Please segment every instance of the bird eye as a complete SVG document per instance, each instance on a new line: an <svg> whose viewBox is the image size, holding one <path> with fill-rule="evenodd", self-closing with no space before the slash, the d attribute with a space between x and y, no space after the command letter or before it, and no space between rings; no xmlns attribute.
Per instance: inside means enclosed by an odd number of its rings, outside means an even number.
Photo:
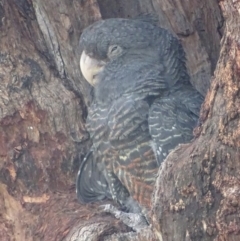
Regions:
<svg viewBox="0 0 240 241"><path fill-rule="evenodd" d="M116 45L112 46L110 46L110 52L112 53L118 49L118 46Z"/></svg>
<svg viewBox="0 0 240 241"><path fill-rule="evenodd" d="M116 45L110 45L108 49L108 57L111 58L115 57L121 54L122 52L122 48L120 46Z"/></svg>

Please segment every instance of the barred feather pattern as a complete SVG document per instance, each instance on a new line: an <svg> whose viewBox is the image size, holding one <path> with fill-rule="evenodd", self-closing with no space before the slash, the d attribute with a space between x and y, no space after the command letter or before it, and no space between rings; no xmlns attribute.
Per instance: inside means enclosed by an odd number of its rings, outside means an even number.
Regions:
<svg viewBox="0 0 240 241"><path fill-rule="evenodd" d="M178 144L190 142L193 138L193 129L197 126L201 104L203 102L203 98L191 85L187 86L186 85L180 88L169 94L168 93L157 99L154 102L151 106L149 113L148 124L149 122L149 130L151 135L152 141L152 145L159 165L163 162L171 150L173 150Z"/></svg>
<svg viewBox="0 0 240 241"><path fill-rule="evenodd" d="M119 45L125 50L124 54L106 64L105 68L98 77L98 83L94 88L94 101L89 110L87 126L93 144L90 153L86 157L79 170L77 182L77 193L80 200L84 202L89 202L111 197L132 212L139 212L139 206L149 208L154 184L158 168L169 152L179 144L188 142L193 138L192 131L197 123L200 107L203 100L202 96L194 89L190 83L185 64L185 55L179 40L168 31L158 27L147 21L123 19L110 19L98 22L91 26L83 32L80 42L82 49L97 59L102 59L106 58L105 46L114 44Z"/></svg>
<svg viewBox="0 0 240 241"><path fill-rule="evenodd" d="M99 105L93 105L89 111L88 124L88 128L91 138L93 141L93 147L95 151L95 157L96 163L100 163L105 177L108 181L109 188L112 198L124 205L126 199L130 196L139 202L141 206L145 206L149 207L150 203L149 197L152 192L157 170L157 164L154 153L151 146L151 137L149 133L147 120L148 116L149 106L147 102L143 101L134 101L131 96L129 99L121 98L115 101L110 108L99 108ZM120 191L124 186L124 192ZM126 207L129 209L133 209L133 207Z"/></svg>

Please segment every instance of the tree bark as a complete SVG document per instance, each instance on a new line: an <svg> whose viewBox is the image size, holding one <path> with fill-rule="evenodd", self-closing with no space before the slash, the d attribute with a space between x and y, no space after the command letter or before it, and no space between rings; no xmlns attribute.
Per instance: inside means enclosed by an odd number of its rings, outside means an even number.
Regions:
<svg viewBox="0 0 240 241"><path fill-rule="evenodd" d="M240 144L240 91L239 65L240 51L239 42L240 18L239 13L240 7L240 3L235 1L221 1L220 4L226 20L226 25L221 44L221 50L219 60L217 65L210 89L203 104L200 117L201 127L196 132L198 137L192 143L182 146L169 155L158 174L158 178L156 182L156 189L153 200L153 229L165 240L213 240L217 241L224 240L240 240L240 221L239 217L240 211L240 183L239 179L240 165L240 154L239 150Z"/></svg>
<svg viewBox="0 0 240 241"><path fill-rule="evenodd" d="M217 1L150 0L111 1L81 0L1 0L0 5L0 164L0 240L6 241L57 240L191 240L240 240L240 189L239 172L240 123L240 86L239 76L240 51L239 30L240 18L239 14L240 6L239 1L227 0L220 1L221 11ZM91 88L82 78L79 68L78 40L82 30L91 23L101 18L116 17L133 17L143 12L153 12L157 14L161 26L171 29L181 40L186 51L188 67L192 82L201 93L206 93L211 81L211 86L201 110L200 127L195 130L196 139L191 143L180 146L168 156L159 171L153 198L151 226L141 233L129 233L129 229L110 215L98 214L98 203L93 205L81 205L76 200L74 184L78 168L90 144L84 125L88 106L91 100ZM223 28L222 12L224 14L225 28ZM216 66L214 77L210 80Z"/></svg>

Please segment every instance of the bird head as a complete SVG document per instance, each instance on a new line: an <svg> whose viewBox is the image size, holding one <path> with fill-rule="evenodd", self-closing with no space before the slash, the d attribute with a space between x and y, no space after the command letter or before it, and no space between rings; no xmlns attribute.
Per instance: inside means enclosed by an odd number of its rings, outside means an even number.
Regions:
<svg viewBox="0 0 240 241"><path fill-rule="evenodd" d="M80 39L80 46L82 50L80 61L80 66L82 73L85 78L91 85L95 86L99 80L99 74L108 66L114 67L117 62L132 64L137 60L144 58L146 61L147 55L151 55L151 60L155 54L154 48L156 44L155 41L158 34L153 30L156 29L155 22L150 20L148 21L143 21L140 19L112 19L102 20L95 23L86 28L83 32ZM132 63L128 63L130 59Z"/></svg>
<svg viewBox="0 0 240 241"><path fill-rule="evenodd" d="M186 67L169 61L171 60L178 61L182 58L179 53L179 43L177 39L166 30L161 28L156 25L156 21L151 18L140 18L133 19L120 19L120 18L101 20L92 24L83 31L79 42L81 51L80 64L81 71L86 80L94 87L95 98L101 101L111 101L119 96L126 94L126 91L136 94L136 90L144 90L151 92L153 88L154 96L161 89L166 87L172 81L173 85L177 80L173 72L174 78L166 78L166 74L170 75L172 71L166 70L172 68L175 72L180 71ZM176 55L175 59L172 55ZM150 90L150 84L152 89Z"/></svg>

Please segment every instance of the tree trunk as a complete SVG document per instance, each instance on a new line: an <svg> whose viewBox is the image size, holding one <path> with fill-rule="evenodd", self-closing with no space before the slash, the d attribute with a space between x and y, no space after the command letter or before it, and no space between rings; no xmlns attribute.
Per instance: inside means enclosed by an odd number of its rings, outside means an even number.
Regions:
<svg viewBox="0 0 240 241"><path fill-rule="evenodd" d="M0 5L0 164L0 241L63 240L69 241L80 240L192 240L240 240L240 183L239 179L240 165L240 93L239 75L240 51L239 31L240 21L240 2L231 0L220 1L221 11L217 0L194 0L188 1L174 0L98 0L1 0ZM92 205L82 205L77 202L74 185L77 171L83 157L86 153L90 143L84 125L88 106L91 100L91 88L80 74L79 63L78 39L83 28L98 19L112 17L132 17L143 12L153 12L157 14L161 26L170 29L181 39L187 55L187 63L192 82L201 93L206 93L215 67L216 71L201 111L200 127L195 130L196 138L191 144L182 145L170 154L159 170L155 191L153 195L151 227L138 234L129 232L127 227L110 215L98 214L99 203ZM224 15L225 27L223 30L223 20L221 9Z"/></svg>
<svg viewBox="0 0 240 241"><path fill-rule="evenodd" d="M211 240L218 241L222 240L235 241L240 240L240 181L239 177L240 171L240 154L239 150L240 144L240 80L239 76L240 64L240 39L239 35L240 25L240 3L235 1L221 1L220 5L226 20L226 25L223 37L221 43L221 51L210 89L203 104L200 117L201 127L196 132L197 137L192 143L180 147L174 153L170 154L159 171L153 201L153 229L161 236L163 240L202 240L206 241Z"/></svg>

